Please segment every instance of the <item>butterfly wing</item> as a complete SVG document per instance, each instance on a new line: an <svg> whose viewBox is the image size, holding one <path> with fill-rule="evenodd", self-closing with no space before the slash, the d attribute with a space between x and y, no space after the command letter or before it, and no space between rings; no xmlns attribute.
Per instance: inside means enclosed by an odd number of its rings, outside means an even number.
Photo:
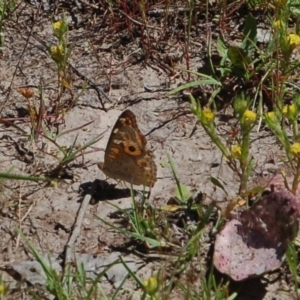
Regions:
<svg viewBox="0 0 300 300"><path fill-rule="evenodd" d="M121 114L114 127L110 136L105 153L105 159L104 164L101 169L109 177L129 182L135 185L139 185L143 184L147 186L153 186L156 181L156 166L154 161L152 152L145 147L147 142L145 138L138 128L135 115L130 110L126 110Z"/></svg>

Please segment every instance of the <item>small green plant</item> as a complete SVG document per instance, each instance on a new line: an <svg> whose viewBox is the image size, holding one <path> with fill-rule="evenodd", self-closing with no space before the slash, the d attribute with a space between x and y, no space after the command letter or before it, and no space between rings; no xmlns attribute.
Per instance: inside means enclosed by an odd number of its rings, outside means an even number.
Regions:
<svg viewBox="0 0 300 300"><path fill-rule="evenodd" d="M159 271L156 275L149 276L149 278L143 281L131 270L122 257L110 264L103 270L99 273L95 279L88 278L83 264L78 265L75 261L75 269L71 265L67 265L62 273L58 273L45 258L43 258L39 252L32 245L23 234L21 234L23 239L34 257L43 269L45 276L45 288L49 294L60 300L64 300L83 299L87 300L92 299L101 299L112 300L119 299L119 294L122 290L122 288L127 279L126 277L112 296L108 296L103 290L99 282L101 278L105 276L106 272L114 265L121 262L127 270L130 276L142 291L141 295L141 299L146 300L144 299L158 300L161 280ZM2 300L1 295L7 293L8 288L0 278L0 298ZM33 292L32 293L35 299L41 299L38 295Z"/></svg>
<svg viewBox="0 0 300 300"><path fill-rule="evenodd" d="M128 211L123 209L113 203L109 203L119 211L128 221L130 226L128 230L116 226L98 217L97 218L115 230L127 236L142 242L149 248L168 247L168 242L160 235L159 237L159 231L157 228L157 212L151 207L144 203L145 199L141 203L137 203L132 192L132 209Z"/></svg>
<svg viewBox="0 0 300 300"><path fill-rule="evenodd" d="M281 108L274 107L274 110L264 114L264 120L267 125L272 131L276 137L278 141L284 148L287 160L285 162L292 173L294 178L291 186L290 187L285 179L285 184L286 188L296 195L300 178L300 146L298 128L298 124L297 120L300 113L300 95L298 92L292 100L291 104L285 106ZM293 135L292 142L288 134L289 127L284 124L289 123Z"/></svg>
<svg viewBox="0 0 300 300"><path fill-rule="evenodd" d="M182 290L186 289L186 293L190 292L189 287L184 287L178 278L179 274L182 274L188 272L188 270L193 270L193 265L198 254L200 250L203 239L203 234L206 229L213 210L213 206L209 206L203 213L203 215L200 221L195 228L190 236L190 237L177 256L176 260L173 264L172 272L171 273L169 282L165 284L163 294L168 299L175 285L179 285ZM199 263L201 260L199 258Z"/></svg>
<svg viewBox="0 0 300 300"><path fill-rule="evenodd" d="M47 109L44 103L42 89L39 94L39 101L37 101L34 91L32 89L24 88L19 88L18 91L26 100L27 108L29 115L31 134L30 139L36 143L40 138L44 138L57 148L58 154L51 153L46 152L46 154L50 155L57 160L58 164L48 171L48 175L55 178L66 166L79 157L83 156L83 152L90 146L98 141L102 136L102 134L99 135L80 147L76 145L78 135L76 136L72 145L67 148L59 145L57 140L63 136L83 129L92 123L92 121L79 127L68 130L64 132L58 132L58 128L53 124L52 120L57 118L53 115L46 114ZM5 119L1 120L5 122Z"/></svg>
<svg viewBox="0 0 300 300"><path fill-rule="evenodd" d="M175 180L176 186L175 195L178 200L183 203L188 201L191 197L192 196L191 193L188 188L180 183L173 161L170 155L168 155L168 162L171 168L172 173Z"/></svg>
<svg viewBox="0 0 300 300"><path fill-rule="evenodd" d="M194 299L213 300L211 299L218 300L229 299L233 300L237 297L237 293L234 293L228 297L229 293L229 280L225 285L222 281L219 283L217 283L215 275L213 271L214 269L212 265L211 268L208 274L208 275L202 277L202 286L201 293L199 293L199 298Z"/></svg>
<svg viewBox="0 0 300 300"><path fill-rule="evenodd" d="M190 89L204 85L211 85L213 89L206 108L201 107L200 99L195 99L191 93L191 110L197 116L206 132L221 151L230 167L240 178L239 194L247 192L247 182L251 173L254 162L249 154L250 148L250 136L257 119L257 113L260 121L264 120L276 136L285 150L287 155L289 166L293 171L294 181L290 190L295 194L299 181L299 165L298 158L299 138L297 120L299 113L298 95L294 96L292 100L287 87L291 86L295 89L300 90L300 86L293 82L293 75L300 64L298 60L292 60L292 54L296 47L300 45L299 26L299 5L293 1L273 1L273 7L270 11L270 23L272 30L266 49L257 48L257 30L256 21L250 13L245 20L243 36L239 46L228 46L221 36L217 41L217 49L221 58L220 64L216 65L212 60L210 53L211 44L208 45L208 56L210 63L210 74L205 74L187 71L201 78L200 80L188 83L173 90L170 94L186 89ZM215 113L210 109L218 107L215 102L216 95L220 95L225 88L228 90L228 77L235 84L247 85L255 87L255 93L249 97L240 92L233 97L233 106L235 114L238 119L240 136L236 137L233 144L228 146L219 137L213 121ZM290 123L293 131L293 143L289 142L287 131L284 127L284 119ZM288 29L288 20L292 17L296 17L295 28L291 30ZM264 114L267 106L273 110ZM256 4L264 5L258 1Z"/></svg>
<svg viewBox="0 0 300 300"><path fill-rule="evenodd" d="M265 103L277 106L279 102L284 103L287 91L286 86L290 85L299 90L299 85L293 83L296 69L300 66L299 60L292 59L293 50L300 45L299 26L299 17L300 13L299 6L295 1L273 1L274 5L272 8L264 3L269 10L270 14L269 18L270 28L268 44L265 48L259 48L257 44L258 38L258 32L255 18L249 13L245 20L243 34L239 45L233 46L228 46L228 44L221 35L217 41L217 48L220 58L220 64L216 63L212 58L211 51L211 43L210 38L207 47L208 59L210 68L209 74L205 74L198 72L187 71L188 73L196 75L201 80L190 82L179 87L170 92L170 94L186 89L191 89L205 85L211 85L213 90L208 101L208 107L212 104L217 107L215 102L216 96L222 97L222 92L226 94L229 89L234 96L235 92L232 90L234 86L239 85L251 87L256 87L252 97L255 104L258 100L264 105ZM288 22L291 18L295 19L295 28L290 31Z"/></svg>
<svg viewBox="0 0 300 300"><path fill-rule="evenodd" d="M176 197L180 206L185 207L187 211L193 210L197 212L199 218L199 222L192 228L188 227L185 227L186 232L189 237L185 245L178 254L177 258L173 264L173 270L170 281L164 287L163 291L163 295L168 299L175 285L179 286L189 299L198 299L193 297L193 292L195 295L195 291L189 286L185 286L179 281L177 276L192 269L193 260L196 258L199 252L201 245L203 234L207 227L211 215L213 210L213 205L205 208L201 203L193 204L193 197L190 192L188 188L180 183L174 164L170 156L168 154L168 160L176 185L176 189L175 191Z"/></svg>
<svg viewBox="0 0 300 300"><path fill-rule="evenodd" d="M89 278L83 264L77 264L75 261L75 269L70 265L65 266L64 271L60 273L53 268L47 259L43 258L41 255L27 239L23 234L21 234L22 238L36 260L39 263L43 270L45 275L45 290L58 300L64 300L83 299L87 300L92 299L100 299L113 300L118 299L118 291L120 291L126 279L121 284L119 288L115 293L113 297L109 297L103 290L99 282L105 275L105 274L114 264L119 262L119 260L110 264L99 273L96 278L93 279ZM40 296L33 292L34 299L41 299Z"/></svg>
<svg viewBox="0 0 300 300"><path fill-rule="evenodd" d="M68 60L70 56L72 49L73 48L69 48L69 38L68 25L67 21L65 17L62 18L62 19L52 24L52 30L54 35L57 39L58 40L57 45L48 48L51 57L56 64L58 69L58 77L59 81L64 80L66 79L68 63ZM65 84L65 87L68 87L67 82L61 82Z"/></svg>
<svg viewBox="0 0 300 300"><path fill-rule="evenodd" d="M187 72L197 76L202 79L196 81L190 82L172 90L169 94L172 94L186 89L190 89L204 85L211 85L214 90L209 99L209 104L213 103L216 96L225 88L226 82L226 78L229 76L236 76L243 77L247 80L251 79L255 73L252 66L256 63L251 58L256 47L257 34L255 20L251 14L249 14L245 22L244 37L240 47L233 46L227 47L225 41L221 38L218 39L217 44L217 49L221 58L220 66L216 68L211 56L211 40L207 47L210 69L210 74L205 74L188 70Z"/></svg>
<svg viewBox="0 0 300 300"><path fill-rule="evenodd" d="M238 130L242 133L240 138L236 137L234 145L227 145L220 139L214 123L214 113L209 109L202 109L200 104L191 95L191 111L196 115L207 134L220 150L226 159L226 161L230 168L238 175L240 179L239 194L245 192L247 188L247 182L253 166L253 161L249 158L250 138L251 131L255 125L257 117L256 113L249 109L250 104L251 102L246 100L242 93L234 100L234 109L239 122L239 126Z"/></svg>
<svg viewBox="0 0 300 300"><path fill-rule="evenodd" d="M9 12L15 8L16 4L17 3L13 0L0 0L0 47L4 45L5 38L3 25L4 21L7 17Z"/></svg>
<svg viewBox="0 0 300 300"><path fill-rule="evenodd" d="M219 37L217 41L217 48L221 58L219 69L214 70L213 66L213 62L211 60L211 68L216 77L216 71L219 71L221 76L221 81L223 81L227 76L232 75L236 75L244 78L248 81L255 74L253 66L258 62L252 59L255 49L256 51L257 33L256 22L252 15L249 13L246 19L243 33L244 37L240 45L241 46L230 46L228 47L223 39Z"/></svg>
<svg viewBox="0 0 300 300"><path fill-rule="evenodd" d="M58 148L58 154L53 154L47 153L56 159L57 163L48 173L49 176L59 177L59 175L70 163L74 161L78 158L83 156L89 153L89 151L84 151L90 146L98 141L102 138L103 134L97 136L85 144L79 147L76 145L78 134L75 138L72 145L67 148L60 146L55 140L64 135L83 128L91 123L86 124L74 129L63 132L54 138L43 136L46 138L53 144Z"/></svg>
<svg viewBox="0 0 300 300"><path fill-rule="evenodd" d="M48 49L50 56L55 63L57 67L57 78L58 85L57 96L54 109L54 114L56 118L63 117L67 111L71 109L79 98L79 95L75 99L72 91L72 87L73 75L69 71L69 59L73 49L73 47L69 45L69 37L68 24L65 15L61 20L57 21L52 24L52 31L57 40L57 44L54 46L49 46ZM62 101L64 93L66 90L70 93L72 100L68 103L64 103Z"/></svg>

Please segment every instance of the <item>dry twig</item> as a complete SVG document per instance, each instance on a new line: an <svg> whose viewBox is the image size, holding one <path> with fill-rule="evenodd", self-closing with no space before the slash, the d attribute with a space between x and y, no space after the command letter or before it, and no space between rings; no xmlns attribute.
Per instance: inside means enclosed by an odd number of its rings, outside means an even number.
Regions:
<svg viewBox="0 0 300 300"><path fill-rule="evenodd" d="M97 180L93 182L93 183L86 194L84 198L78 211L74 226L73 225L73 230L68 242L67 243L65 247L65 253L64 266L65 266L73 260L74 255L73 255L75 244L80 235L81 231L81 227L83 220L85 214L91 199L92 195L93 195L97 185L98 185L98 181Z"/></svg>

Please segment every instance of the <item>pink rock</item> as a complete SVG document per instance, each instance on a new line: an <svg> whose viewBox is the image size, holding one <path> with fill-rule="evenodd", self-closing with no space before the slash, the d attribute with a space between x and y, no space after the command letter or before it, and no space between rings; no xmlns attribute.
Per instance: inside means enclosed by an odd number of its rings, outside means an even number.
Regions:
<svg viewBox="0 0 300 300"><path fill-rule="evenodd" d="M221 272L228 275L234 280L239 281L252 277L261 275L265 273L279 268L283 262L288 243L296 237L298 230L298 218L300 210L300 199L288 191L284 189L275 190L274 186L271 186L271 191L266 191L265 195L250 208L240 214L239 220L232 220L227 223L217 236L216 239L213 259L215 267Z"/></svg>

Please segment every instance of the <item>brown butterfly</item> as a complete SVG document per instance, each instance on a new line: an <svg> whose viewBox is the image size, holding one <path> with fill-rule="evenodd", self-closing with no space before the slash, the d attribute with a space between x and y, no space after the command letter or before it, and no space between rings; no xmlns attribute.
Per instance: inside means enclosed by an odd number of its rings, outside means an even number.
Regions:
<svg viewBox="0 0 300 300"><path fill-rule="evenodd" d="M104 163L99 163L98 166L108 177L125 181L135 185L143 185L151 187L153 186L157 179L156 175L157 169L152 151L146 148L146 144L147 142L144 136L140 131L137 125L136 118L133 112L126 110L119 117L111 133L105 152L105 156Z"/></svg>

